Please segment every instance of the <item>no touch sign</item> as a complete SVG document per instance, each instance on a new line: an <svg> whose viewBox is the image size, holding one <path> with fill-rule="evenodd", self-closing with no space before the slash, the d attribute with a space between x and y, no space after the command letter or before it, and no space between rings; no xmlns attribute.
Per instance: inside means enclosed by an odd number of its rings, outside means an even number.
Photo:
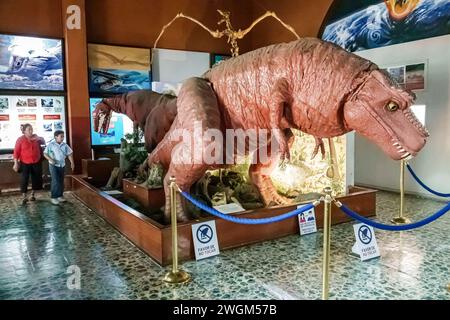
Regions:
<svg viewBox="0 0 450 320"><path fill-rule="evenodd" d="M194 248L195 252L196 260L199 260L220 254L215 223L215 221L213 220L192 225L192 234L194 241Z"/></svg>

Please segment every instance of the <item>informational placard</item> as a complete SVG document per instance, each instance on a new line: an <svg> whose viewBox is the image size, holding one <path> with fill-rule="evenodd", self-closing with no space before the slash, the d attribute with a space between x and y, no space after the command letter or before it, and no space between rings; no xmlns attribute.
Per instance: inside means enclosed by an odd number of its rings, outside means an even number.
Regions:
<svg viewBox="0 0 450 320"><path fill-rule="evenodd" d="M233 213L242 212L246 210L243 207L236 203L229 203L229 204L214 206L213 208L217 210L222 213L226 214Z"/></svg>
<svg viewBox="0 0 450 320"><path fill-rule="evenodd" d="M121 142L121 138L125 138L125 134L133 133L133 122L125 115L113 112L111 118L108 131L106 134L100 133L94 131L94 122L92 116L92 114L95 108L96 104L102 100L101 98L90 98L91 122L91 138L93 146L115 145L119 145Z"/></svg>
<svg viewBox="0 0 450 320"><path fill-rule="evenodd" d="M220 254L217 235L215 222L213 219L212 221L204 222L192 225L192 233L194 241L194 248L195 252L196 260L199 260L218 255Z"/></svg>
<svg viewBox="0 0 450 320"><path fill-rule="evenodd" d="M317 232L317 227L315 213L315 208L311 208L310 210L303 212L302 213L298 215L300 234L301 235L305 235ZM303 204L296 207L299 208L305 205Z"/></svg>
<svg viewBox="0 0 450 320"><path fill-rule="evenodd" d="M355 236L356 242L352 249L352 252L360 256L362 262L364 261L379 257L380 255L373 227L370 226L363 223L353 225Z"/></svg>
<svg viewBox="0 0 450 320"><path fill-rule="evenodd" d="M59 130L66 130L65 119L65 110L64 97L52 96L0 96L0 149L13 149L16 141L22 134L20 127L23 124L28 123L33 125L34 133L44 138L47 144L54 138L54 131Z"/></svg>

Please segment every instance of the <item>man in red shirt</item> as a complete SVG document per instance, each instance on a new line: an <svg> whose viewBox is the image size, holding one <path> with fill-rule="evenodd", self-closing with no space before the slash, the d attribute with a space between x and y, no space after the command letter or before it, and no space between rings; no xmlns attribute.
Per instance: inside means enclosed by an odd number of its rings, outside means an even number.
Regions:
<svg viewBox="0 0 450 320"><path fill-rule="evenodd" d="M30 175L31 175L32 187L31 195L29 201L35 201L34 191L42 189L42 165L41 161L42 157L42 152L41 145L45 144L44 139L34 134L32 126L29 124L25 124L21 126L23 135L17 139L14 151L14 164L13 169L17 172L21 171L21 186L20 186L23 197L22 203L24 204L28 201L27 194L28 184Z"/></svg>

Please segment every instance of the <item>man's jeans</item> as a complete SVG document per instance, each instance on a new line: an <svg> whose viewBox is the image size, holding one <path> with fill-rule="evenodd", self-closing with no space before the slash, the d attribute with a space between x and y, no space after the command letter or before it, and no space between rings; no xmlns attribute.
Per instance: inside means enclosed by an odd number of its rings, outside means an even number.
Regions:
<svg viewBox="0 0 450 320"><path fill-rule="evenodd" d="M50 172L51 176L51 198L54 199L58 198L63 196L64 188L64 171L65 171L64 167L58 167L53 165L49 165Z"/></svg>

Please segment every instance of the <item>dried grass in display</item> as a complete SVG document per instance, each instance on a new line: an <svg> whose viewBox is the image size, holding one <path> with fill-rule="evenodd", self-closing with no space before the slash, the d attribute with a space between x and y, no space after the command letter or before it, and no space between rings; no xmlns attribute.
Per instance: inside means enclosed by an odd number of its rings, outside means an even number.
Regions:
<svg viewBox="0 0 450 320"><path fill-rule="evenodd" d="M295 136L295 140L291 150L291 162L282 168L278 166L271 176L278 191L282 194L292 197L298 195L314 193L321 193L324 188L331 185L335 194L345 194L345 166L346 160L345 149L346 145L344 136L338 137L333 139L335 144L338 170L338 176L331 180L325 175L330 163L330 153L327 152L327 159L322 160L320 153L312 160L310 159L315 147L315 138L297 130L293 130ZM324 140L328 152L328 141Z"/></svg>

